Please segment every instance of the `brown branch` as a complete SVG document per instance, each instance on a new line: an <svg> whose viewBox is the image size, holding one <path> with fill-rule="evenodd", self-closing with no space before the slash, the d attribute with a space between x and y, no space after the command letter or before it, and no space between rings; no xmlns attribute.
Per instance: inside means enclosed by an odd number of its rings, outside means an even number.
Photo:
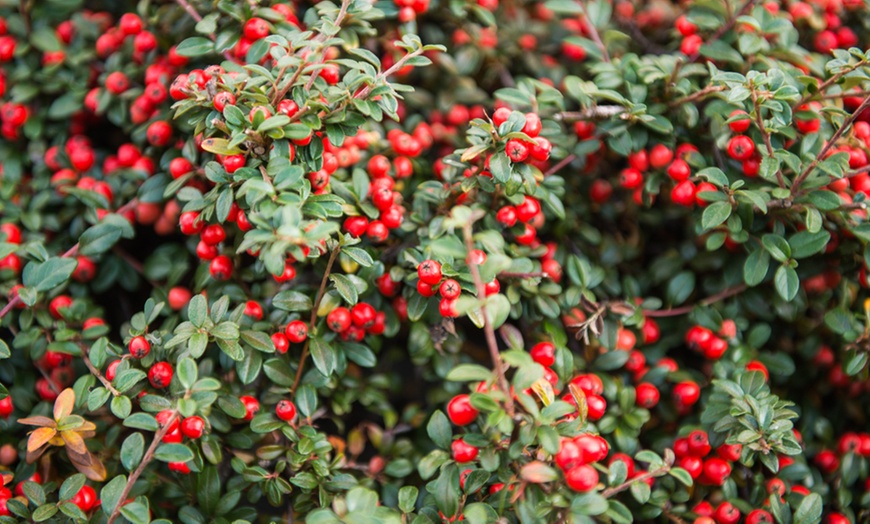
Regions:
<svg viewBox="0 0 870 524"><path fill-rule="evenodd" d="M798 102L793 105L793 110L821 95L844 76L868 64L868 62L862 60L852 65L847 67L831 76L830 78L818 86L816 92L805 94ZM850 96L849 94L843 93L838 97ZM865 95L855 95L858 96L867 96ZM820 98L826 98L824 95Z"/></svg>
<svg viewBox="0 0 870 524"><path fill-rule="evenodd" d="M767 131L764 126L761 110L760 102L756 91L752 88L751 95L755 113L756 124L761 134L769 156L773 158L774 156L774 151L771 142L770 135ZM781 168L776 171L777 182L780 188L785 188L785 180L784 180Z"/></svg>
<svg viewBox="0 0 870 524"><path fill-rule="evenodd" d="M307 56L302 60L294 74L284 87L276 91L273 101L273 105L283 99L301 75L304 68L307 64L321 61L323 57L321 48L318 48L316 59L309 61ZM305 46L296 51L302 53L315 46L319 46L326 41L327 37L326 33L320 32ZM338 28L347 16L347 11L350 4L350 0L342 0L339 11L333 23ZM306 86L306 90L310 90L317 76L316 72L312 74ZM276 78L275 87L286 72L287 67L283 67L279 72Z"/></svg>
<svg viewBox="0 0 870 524"><path fill-rule="evenodd" d="M627 111L625 107L617 105L604 105L600 106L595 106L578 111L568 112L562 112L554 114L553 118L558 121L564 121L568 123L589 120L601 120L610 118L616 116L624 115ZM627 119L627 115L621 117Z"/></svg>
<svg viewBox="0 0 870 524"><path fill-rule="evenodd" d="M867 107L870 107L870 95L863 100L859 107L848 117L827 142L823 148L810 164L795 180L792 186L791 192L793 196L800 186L806 179L819 163L827 154L837 141Z"/></svg>
<svg viewBox="0 0 870 524"><path fill-rule="evenodd" d="M577 2L582 12L583 20L592 39L599 48L602 54L602 59L606 62L611 62L611 60L607 50L600 36L596 27L591 22L589 18L588 13L584 4L585 0L581 0Z"/></svg>
<svg viewBox="0 0 870 524"><path fill-rule="evenodd" d="M663 464L662 466L654 470L643 473L627 480L621 484L604 490L601 494L604 498L608 498L627 489L636 482L645 481L650 478L658 477L666 474L670 471L671 466L667 464Z"/></svg>
<svg viewBox="0 0 870 524"><path fill-rule="evenodd" d="M174 422L178 417L177 411L173 411L173 413L163 426L156 432L152 441L138 466L129 477L126 484L119 497L117 505L107 519L107 524L112 524L120 514L121 509L124 505L133 486L149 463L153 460L155 451L162 441L163 438L169 430Z"/></svg>
<svg viewBox="0 0 870 524"><path fill-rule="evenodd" d="M96 368L89 358L88 349L84 344L79 344L82 351L82 359L89 370L103 385L107 389L116 397L120 396L121 394L112 384L107 378L103 376L99 369Z"/></svg>
<svg viewBox="0 0 870 524"><path fill-rule="evenodd" d="M704 88L696 92L677 99L667 104L670 109L684 104L693 102L706 96L713 93L717 93L725 90L724 86L709 85Z"/></svg>
<svg viewBox="0 0 870 524"><path fill-rule="evenodd" d="M19 295L17 295L0 310L0 320L16 306L21 303L21 299ZM118 214L122 214L128 210L133 208L139 201L135 198L120 208L114 213ZM61 255L61 258L68 258L76 255L79 247L79 243L75 243L68 251Z"/></svg>
<svg viewBox="0 0 870 524"><path fill-rule="evenodd" d="M747 284L741 284L736 286L726 289L707 298L702 300L696 304L663 310L644 310L643 313L646 317L669 317L678 316L690 313L695 306L708 306L730 297L741 293L747 289Z"/></svg>
<svg viewBox="0 0 870 524"><path fill-rule="evenodd" d="M295 395L301 380L305 361L309 354L309 346L311 338L314 334L314 330L317 317L317 311L325 293L326 288L331 269L340 251L340 245L336 245L330 254L325 272L322 279L319 290L312 308L308 331L309 333L302 351L296 373L292 390Z"/></svg>
<svg viewBox="0 0 870 524"><path fill-rule="evenodd" d="M554 174L574 161L578 157L572 153L551 167L544 173L544 177L550 176Z"/></svg>
<svg viewBox="0 0 870 524"><path fill-rule="evenodd" d="M551 277L549 275L543 272L529 272L525 273L507 272L503 272L498 274L498 278L518 278L522 279L531 278L545 278L549 279Z"/></svg>
<svg viewBox="0 0 870 524"><path fill-rule="evenodd" d="M512 395L504 371L494 330L487 316L486 305L486 292L485 285L480 275L478 264L469 258L467 262L475 285L479 302L479 306L484 325L484 332L492 362L498 377L499 386L506 398L506 411L512 419L515 413ZM468 221L463 228L465 243L469 254L473 249L473 234L472 229L473 221Z"/></svg>

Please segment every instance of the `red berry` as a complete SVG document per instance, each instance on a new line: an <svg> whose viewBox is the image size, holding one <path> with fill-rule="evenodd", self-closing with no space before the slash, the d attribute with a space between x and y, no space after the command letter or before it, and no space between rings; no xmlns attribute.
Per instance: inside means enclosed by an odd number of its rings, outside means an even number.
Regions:
<svg viewBox="0 0 870 524"><path fill-rule="evenodd" d="M191 439L199 439L203 434L205 426L204 418L197 416L191 416L183 420L180 426L183 435Z"/></svg>
<svg viewBox="0 0 870 524"><path fill-rule="evenodd" d="M283 399L278 402L275 409L278 418L284 421L291 421L295 418L297 414L297 410L295 405L289 400Z"/></svg>
<svg viewBox="0 0 870 524"><path fill-rule="evenodd" d="M731 466L729 463L718 457L713 457L704 461L703 470L703 479L710 484L720 486L724 484L725 480L731 473Z"/></svg>
<svg viewBox="0 0 870 524"><path fill-rule="evenodd" d="M447 411L448 416L452 423L458 426L465 426L475 421L479 413L471 404L469 395L465 394L456 395L448 404Z"/></svg>
<svg viewBox="0 0 870 524"><path fill-rule="evenodd" d="M700 396L700 388L695 382L689 381L685 381L676 385L673 390L674 399L677 405L683 407L689 407L695 404L698 400Z"/></svg>
<svg viewBox="0 0 870 524"><path fill-rule="evenodd" d="M246 412L245 416L242 418L247 421L252 420L255 414L260 410L260 406L259 402L256 398L249 396L241 396L240 400L243 404L245 408Z"/></svg>
<svg viewBox="0 0 870 524"><path fill-rule="evenodd" d="M593 490L598 483L599 479L598 473L591 465L583 464L570 469L565 475L566 484L573 490L579 492L587 492Z"/></svg>
<svg viewBox="0 0 870 524"><path fill-rule="evenodd" d="M14 408L11 395L5 398L0 400L0 418L6 419L13 412Z"/></svg>
<svg viewBox="0 0 870 524"><path fill-rule="evenodd" d="M686 180L674 186L671 192L671 200L676 204L691 208L695 203L696 187L690 180Z"/></svg>
<svg viewBox="0 0 870 524"><path fill-rule="evenodd" d="M171 382L173 375L173 370L172 365L167 362L158 362L151 367L148 373L148 379L152 386L159 389L167 387Z"/></svg>
<svg viewBox="0 0 870 524"><path fill-rule="evenodd" d="M727 146L727 150L730 157L739 161L744 161L749 159L755 154L755 145L752 139L744 135L737 135L730 139Z"/></svg>
<svg viewBox="0 0 870 524"><path fill-rule="evenodd" d="M305 341L308 335L308 327L306 323L300 320L296 320L289 322L285 328L285 334L288 341L295 343L300 343Z"/></svg>
<svg viewBox="0 0 870 524"><path fill-rule="evenodd" d="M129 342L128 346L130 353L134 358L141 359L148 355L151 349L150 342L142 336L136 336Z"/></svg>
<svg viewBox="0 0 870 524"><path fill-rule="evenodd" d="M97 495L95 489L90 486L84 485L80 489L73 497L70 501L82 511L86 513L92 510L97 501Z"/></svg>
<svg viewBox="0 0 870 524"><path fill-rule="evenodd" d="M507 155L513 163L519 163L525 161L528 157L530 153L530 149L528 143L518 139L510 139L506 144L505 151Z"/></svg>
<svg viewBox="0 0 870 524"><path fill-rule="evenodd" d="M555 362L555 346L550 342L541 342L532 347L530 354L533 360L544 367L551 367Z"/></svg>
<svg viewBox="0 0 870 524"><path fill-rule="evenodd" d="M729 116L729 119L739 118L733 121L728 124L731 130L735 133L743 133L747 131L751 124L751 119L745 111L738 109L731 112Z"/></svg>
<svg viewBox="0 0 870 524"><path fill-rule="evenodd" d="M328 314L326 320L328 327L335 332L340 333L346 330L351 326L352 320L350 311L344 307L337 307Z"/></svg>
<svg viewBox="0 0 870 524"><path fill-rule="evenodd" d="M233 264L231 259L224 255L220 255L211 260L209 267L210 274L215 280L222 281L228 280L232 274L233 270Z"/></svg>
<svg viewBox="0 0 870 524"><path fill-rule="evenodd" d="M269 35L270 31L268 22L264 19L255 17L248 20L245 24L243 30L244 38L252 42L264 38Z"/></svg>
<svg viewBox="0 0 870 524"><path fill-rule="evenodd" d="M448 299L454 299L458 297L461 293L461 286L456 280L452 279L446 279L440 284L439 289L440 294L443 298Z"/></svg>
<svg viewBox="0 0 870 524"><path fill-rule="evenodd" d="M654 407L659 403L660 395L658 388L654 385L650 383L641 383L636 388L636 405L649 409Z"/></svg>
<svg viewBox="0 0 870 524"><path fill-rule="evenodd" d="M418 265L417 269L419 280L431 286L433 286L440 283L442 276L441 264L433 260L425 260Z"/></svg>
<svg viewBox="0 0 870 524"><path fill-rule="evenodd" d="M452 442L451 446L453 459L458 463L465 463L473 461L477 456L479 452L478 448L465 443L461 438Z"/></svg>

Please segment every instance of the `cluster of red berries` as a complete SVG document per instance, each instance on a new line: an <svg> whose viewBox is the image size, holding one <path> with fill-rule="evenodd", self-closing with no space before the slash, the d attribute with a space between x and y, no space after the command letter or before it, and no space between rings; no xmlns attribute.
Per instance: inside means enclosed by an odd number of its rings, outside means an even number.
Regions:
<svg viewBox="0 0 870 524"><path fill-rule="evenodd" d="M736 324L730 320L726 320L717 334L711 330L702 326L697 325L690 328L685 335L685 341L689 348L702 353L706 359L717 360L721 358L728 349L728 340L736 337Z"/></svg>
<svg viewBox="0 0 870 524"><path fill-rule="evenodd" d="M15 486L14 491L4 486L0 485L0 517L9 517L13 515L8 508L7 503L12 497L26 497L23 487L25 482L33 482L40 485L44 482L39 472L36 472L28 478L20 481ZM92 486L84 485L69 501L85 513L88 513L100 504L96 491Z"/></svg>
<svg viewBox="0 0 870 524"><path fill-rule="evenodd" d="M192 440L196 440L202 437L206 428L206 422L202 417L194 415L194 416L183 418L172 410L167 409L157 413L156 418L157 422L164 431L162 442L167 444L174 443L181 443L185 437ZM170 471L183 474L187 474L191 471L187 463L183 462L171 462L167 465Z"/></svg>
<svg viewBox="0 0 870 524"><path fill-rule="evenodd" d="M725 444L715 449L715 455L711 455L712 448L709 442L708 434L702 430L694 430L687 437L679 438L674 442L674 452L677 458L677 465L689 472L692 478L703 484L717 486L721 486L730 475L732 470L731 463L739 460L742 450L742 446L738 444L733 445Z"/></svg>
<svg viewBox="0 0 870 524"><path fill-rule="evenodd" d="M342 340L359 342L363 340L366 334L377 335L384 334L386 317L384 311L378 311L371 305L361 301L350 308L339 306L328 313L326 317L326 323L330 330L339 334ZM300 321L293 321L287 325L285 333L290 341L302 341L293 339L302 335L302 340L307 334L307 327Z"/></svg>
<svg viewBox="0 0 870 524"><path fill-rule="evenodd" d="M462 290L459 282L452 278L443 279L441 264L435 260L427 259L420 263L417 267L418 280L416 289L423 297L431 297L438 293L442 296L439 305L439 313L446 318L454 318L459 316L456 306ZM468 257L468 262L478 265L483 264L486 259L486 254L480 250L473 250ZM485 284L486 296L500 292L500 284L496 278Z"/></svg>

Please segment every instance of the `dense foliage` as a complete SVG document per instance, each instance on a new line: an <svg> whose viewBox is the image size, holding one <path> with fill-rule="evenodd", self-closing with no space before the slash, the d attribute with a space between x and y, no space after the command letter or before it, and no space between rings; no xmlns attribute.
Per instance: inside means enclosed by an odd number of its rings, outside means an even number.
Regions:
<svg viewBox="0 0 870 524"><path fill-rule="evenodd" d="M870 300L868 296L870 152L870 8L864 0L698 0L675 3L626 0L409 0L292 2L209 0L0 0L0 292L0 522L493 522L854 523L870 521L870 378Z"/></svg>

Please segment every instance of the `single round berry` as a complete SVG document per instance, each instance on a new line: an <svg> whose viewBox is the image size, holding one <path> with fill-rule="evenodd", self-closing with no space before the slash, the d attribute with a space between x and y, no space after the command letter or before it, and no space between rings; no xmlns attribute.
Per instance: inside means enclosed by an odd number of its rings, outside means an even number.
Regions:
<svg viewBox="0 0 870 524"><path fill-rule="evenodd" d="M130 354L135 358L139 359L143 358L149 354L151 347L150 342L142 336L137 336L130 340L128 346Z"/></svg>
<svg viewBox="0 0 870 524"><path fill-rule="evenodd" d="M167 387L171 382L173 375L173 368L171 364L167 362L158 362L151 367L148 373L148 377L149 381L153 387L160 389Z"/></svg>
<svg viewBox="0 0 870 524"><path fill-rule="evenodd" d="M472 406L470 400L470 396L466 394L461 394L456 396L448 403L447 410L448 416L452 423L458 426L465 426L474 422L479 414L479 411Z"/></svg>
<svg viewBox="0 0 870 524"><path fill-rule="evenodd" d="M280 419L284 421L292 421L296 417L297 413L297 409L293 402L289 400L284 399L279 401L276 406L276 416Z"/></svg>

